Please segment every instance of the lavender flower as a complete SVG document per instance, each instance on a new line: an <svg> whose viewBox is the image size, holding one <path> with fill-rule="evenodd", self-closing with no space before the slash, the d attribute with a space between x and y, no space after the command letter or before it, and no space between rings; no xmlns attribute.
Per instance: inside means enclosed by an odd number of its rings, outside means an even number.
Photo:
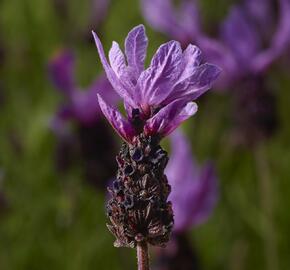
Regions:
<svg viewBox="0 0 290 270"><path fill-rule="evenodd" d="M203 30L197 1L182 0L179 9L175 8L172 0L143 0L142 5L144 16L154 28L181 41L185 47L189 42L194 42L204 50L207 58L213 63L222 67L224 71L218 82L218 88L231 88L233 99L235 133L240 136L234 136L236 142L251 145L256 144L271 136L276 131L278 124L275 96L267 84L266 72L274 62L279 57L289 48L290 36L290 0L277 0L278 6L278 13L276 17L271 0L244 0L240 5L233 5L225 19L219 26L219 30L215 38L211 37Z"/></svg>
<svg viewBox="0 0 290 270"><path fill-rule="evenodd" d="M49 62L49 74L51 79L58 90L62 93L66 101L62 103L52 122L52 127L58 139L57 162L58 168L63 171L69 168L74 159L81 157L84 163L86 179L95 185L100 185L113 175L110 173L115 169L111 161L111 156L114 152L115 144L111 134L103 120L102 114L98 105L95 101L97 93L102 93L105 99L114 104L118 101L118 97L112 89L110 84L104 76L101 76L93 82L91 86L86 90L82 90L77 86L75 78L75 63L73 54L69 51L62 51ZM69 123L73 123L76 127L76 132L69 128Z"/></svg>
<svg viewBox="0 0 290 270"><path fill-rule="evenodd" d="M105 56L101 42L95 33L93 33L100 57L102 63L108 78L114 89L123 99L128 118L127 120L116 110L110 107L99 94L98 97L101 109L108 120L121 137L128 143L133 143L134 137L143 132L147 136L158 136L163 137L169 134L184 121L197 112L197 105L191 101L196 99L209 89L220 73L220 69L213 65L206 63L201 65L201 51L195 46L190 44L183 53L180 44L176 41L171 41L160 46L156 53L153 57L150 66L144 70L144 64L148 40L145 31L144 26L140 25L131 30L126 39L125 46L127 61L118 44L114 41L109 53L109 63Z"/></svg>
<svg viewBox="0 0 290 270"><path fill-rule="evenodd" d="M61 107L57 116L55 127L59 128L58 122L66 121L70 119L75 119L84 125L88 126L96 122L102 117L100 113L100 108L94 101L97 94L101 94L105 99L114 104L117 102L118 98L107 79L103 76L101 76L93 82L91 86L86 90L81 90L76 84L74 71L75 67L74 56L70 51L62 51L54 57L50 62L49 67L49 72L51 79L56 87L59 89L66 99L66 104Z"/></svg>
<svg viewBox="0 0 290 270"><path fill-rule="evenodd" d="M154 28L180 41L184 46L190 42L194 42L206 52L207 59L222 67L224 71L221 77L223 85L229 86L238 79L242 79L247 76L263 72L289 47L290 35L290 4L289 0L277 0L279 7L279 14L278 21L274 22L275 15L271 6L271 0L245 0L242 4L232 6L226 19L221 24L217 39L210 37L203 30L197 1L182 0L179 9L175 8L172 0L142 0L142 9L145 17ZM265 35L265 29L275 32L271 37ZM261 46L266 42L267 47Z"/></svg>
<svg viewBox="0 0 290 270"><path fill-rule="evenodd" d="M120 112L110 106L98 95L99 104L104 114L115 130L125 141L117 158L119 168L117 178L110 189L112 197L107 206L107 210L111 223L108 228L116 237L115 246L137 247L137 256L140 269L148 269L148 256L147 245L164 246L169 240L173 225L173 217L172 206L168 199L170 188L164 170L168 161L167 153L159 145L160 139L168 135L182 123L197 111L197 105L192 101L208 90L221 71L212 64L201 64L201 51L196 47L190 44L183 53L180 44L176 41L171 41L160 46L153 58L149 67L144 70L144 64L148 42L143 24L131 29L126 39L125 44L126 59L117 43L113 42L112 47L109 52L109 63L106 59L102 45L97 35L93 33L100 58L108 78L114 89L123 98L127 116L126 120Z"/></svg>

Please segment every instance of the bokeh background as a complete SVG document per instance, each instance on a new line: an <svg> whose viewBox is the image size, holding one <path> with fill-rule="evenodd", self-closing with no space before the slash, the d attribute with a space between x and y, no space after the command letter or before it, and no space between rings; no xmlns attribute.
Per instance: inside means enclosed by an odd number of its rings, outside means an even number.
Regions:
<svg viewBox="0 0 290 270"><path fill-rule="evenodd" d="M115 238L106 230L105 200L107 195L103 188L84 179L82 156L78 156L67 170L61 171L57 165L58 140L51 128L51 121L63 97L52 84L48 74L48 63L62 48L74 51L76 62L76 78L80 86L87 87L102 69L90 32L93 28L101 36L105 49L109 49L112 39L122 43L129 30L137 24L145 23L149 39L148 61L160 44L167 41L169 37L156 31L148 25L142 15L139 0L111 0L106 11L92 7L92 1L58 0L1 0L0 5L0 218L0 270L35 269L135 269L135 251L128 249L115 249L112 244ZM198 101L199 112L182 127L190 141L197 160L201 162L211 160L215 162L219 180L219 200L213 213L207 222L190 230L188 236L200 263L200 269L273 269L290 269L290 165L290 125L289 121L290 107L290 55L288 50L276 62L267 73L267 81L277 101L278 128L274 134L256 146L236 145L232 129L232 113L231 88L223 91L212 90ZM235 1L219 0L202 0L200 13L207 29L213 29L226 15L230 7ZM108 149L112 154L112 165L121 140L111 133L117 149Z"/></svg>

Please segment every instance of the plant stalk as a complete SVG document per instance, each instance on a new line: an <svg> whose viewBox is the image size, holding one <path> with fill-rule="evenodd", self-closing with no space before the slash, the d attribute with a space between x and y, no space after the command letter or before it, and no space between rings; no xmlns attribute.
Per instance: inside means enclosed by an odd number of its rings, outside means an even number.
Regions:
<svg viewBox="0 0 290 270"><path fill-rule="evenodd" d="M149 261L148 246L146 242L140 242L142 243L138 243L137 248L137 254L138 270L150 270L149 265Z"/></svg>

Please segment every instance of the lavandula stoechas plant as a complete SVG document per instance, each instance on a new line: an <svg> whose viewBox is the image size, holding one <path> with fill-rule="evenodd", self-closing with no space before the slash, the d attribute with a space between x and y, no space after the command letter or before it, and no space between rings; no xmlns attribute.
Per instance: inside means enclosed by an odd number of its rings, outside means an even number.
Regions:
<svg viewBox="0 0 290 270"><path fill-rule="evenodd" d="M175 222L172 237L166 249L157 249L156 269L169 270L175 270L179 269L194 270L199 269L199 263L194 249L187 234L191 229L207 221L213 210L217 202L218 196L218 184L217 177L213 165L210 161L201 167L199 167L194 158L191 151L191 146L185 135L181 131L177 130L169 136L171 145L170 160L165 171L172 190L169 196L173 209Z"/></svg>
<svg viewBox="0 0 290 270"><path fill-rule="evenodd" d="M86 180L90 183L96 186L102 187L107 184L107 179L113 176L111 172L115 170L114 162L113 164L111 157L116 149L113 137L105 122L99 107L95 100L98 93L103 95L105 99L114 104L116 103L119 98L104 75L100 75L86 90L81 90L76 82L75 73L75 60L71 51L61 51L49 62L49 74L53 83L56 87L63 95L65 100L60 106L52 122L52 127L58 139L57 154L57 166L62 171L66 171L74 160L70 159L80 159L83 164ZM75 125L72 127L68 124Z"/></svg>
<svg viewBox="0 0 290 270"><path fill-rule="evenodd" d="M113 87L123 100L127 118L123 117L119 111L109 106L102 96L98 95L99 104L102 111L112 126L125 142L117 158L118 168L117 178L110 190L112 197L107 204L107 211L111 224L107 227L116 236L115 247L137 247L137 253L139 269L148 269L148 244L156 246L165 246L169 240L173 225L173 217L172 204L167 200L171 189L164 171L168 160L168 154L160 147L160 140L169 134L197 111L197 104L192 102L209 89L220 73L220 69L210 64L201 64L201 51L195 46L190 44L183 52L179 42L171 41L161 45L153 57L148 68L144 69L144 64L148 42L143 24L130 30L125 42L126 58L118 44L114 41L109 52L109 63L106 57L101 43L97 35L93 33L100 58L107 76Z"/></svg>
<svg viewBox="0 0 290 270"><path fill-rule="evenodd" d="M191 42L196 43L205 53L207 59L221 67L224 71L219 80L218 87L232 89L234 104L234 118L239 136L239 141L252 145L272 135L277 126L275 97L267 84L267 71L276 60L289 48L290 34L290 0L244 0L239 4L233 5L225 19L219 26L215 37L210 36L203 30L198 1L181 0L178 8L174 6L173 0L141 0L143 13L145 17L152 27L178 40L185 46ZM273 7L277 4L277 9Z"/></svg>

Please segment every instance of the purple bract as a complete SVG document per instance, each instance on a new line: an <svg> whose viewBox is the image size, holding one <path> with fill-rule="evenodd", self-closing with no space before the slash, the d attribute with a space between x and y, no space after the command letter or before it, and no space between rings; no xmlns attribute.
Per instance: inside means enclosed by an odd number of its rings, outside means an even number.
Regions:
<svg viewBox="0 0 290 270"><path fill-rule="evenodd" d="M151 63L148 68L144 69L144 64L148 43L148 39L145 33L145 29L143 25L139 25L131 30L128 35L125 42L125 48L126 58L118 44L114 41L109 52L109 63L106 57L101 43L97 35L93 33L100 58L107 76L114 89L123 99L128 118L124 118L119 111L109 106L103 99L102 94L98 95L99 102L101 109L108 120L121 137L127 142L132 143L135 137L139 134L143 132L147 135L155 135L163 137L169 134L184 121L191 116L197 111L197 107L196 103L192 102L209 89L220 73L220 69L214 65L206 63L201 65L201 52L197 47L190 44L183 52L179 42L175 41L170 41L160 46L152 59Z"/></svg>

